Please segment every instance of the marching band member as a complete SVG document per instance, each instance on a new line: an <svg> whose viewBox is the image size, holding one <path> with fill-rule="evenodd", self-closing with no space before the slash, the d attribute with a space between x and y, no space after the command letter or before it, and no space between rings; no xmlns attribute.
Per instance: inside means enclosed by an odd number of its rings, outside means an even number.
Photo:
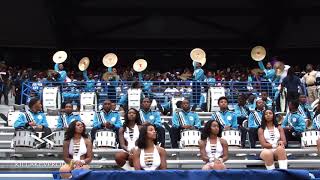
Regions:
<svg viewBox="0 0 320 180"><path fill-rule="evenodd" d="M261 92L261 98L265 103L266 109L272 109L273 103L272 98L271 100L268 96L268 93L264 91L265 92Z"/></svg>
<svg viewBox="0 0 320 180"><path fill-rule="evenodd" d="M151 90L153 84L151 80L150 81L150 77L147 73L144 77L144 80L143 77L142 72L140 72L138 73L139 79L139 81L142 83L143 87L142 89L144 93L147 97L152 98L151 95L152 91L151 93L152 88Z"/></svg>
<svg viewBox="0 0 320 180"><path fill-rule="evenodd" d="M57 77L59 78L55 79L59 82L65 82L67 77L67 74L65 70L64 71L64 67L63 64L60 64L56 63L54 67L54 70L58 73L59 73L60 76Z"/></svg>
<svg viewBox="0 0 320 180"><path fill-rule="evenodd" d="M149 123L155 126L156 128L157 135L158 139L158 142L160 142L162 148L163 147L164 149L165 143L165 130L162 126L160 115L160 112L154 110L154 111L150 109L151 105L151 103L150 98L144 98L142 102L142 107L139 112L140 114L141 122L142 120L143 125Z"/></svg>
<svg viewBox="0 0 320 180"><path fill-rule="evenodd" d="M232 111L228 110L228 99L225 97L223 96L218 99L218 103L220 110L216 112L213 112L211 119L216 120L218 120L225 130L228 130L232 128L236 128L238 127L237 118L235 114Z"/></svg>
<svg viewBox="0 0 320 180"><path fill-rule="evenodd" d="M103 109L100 111L95 113L93 120L93 127L91 131L91 137L92 143L95 139L95 137L97 130L102 129L109 129L113 131L118 135L119 128L120 128L122 124L120 118L119 112L113 111L111 110L111 106L112 102L109 100L105 100L103 104Z"/></svg>
<svg viewBox="0 0 320 180"><path fill-rule="evenodd" d="M160 170L167 169L166 157L167 155L165 149L161 147L157 146L157 139L156 128L154 125L150 124L144 124L140 130L139 139L138 137L137 144L138 148L136 148L133 152L133 163L135 170L144 170L148 171L153 170Z"/></svg>
<svg viewBox="0 0 320 180"><path fill-rule="evenodd" d="M221 139L223 128L219 121L215 120L209 120L206 124L201 135L201 140L199 140L200 156L202 160L207 163L201 168L204 170L210 170L212 169L217 170L221 170L226 169L224 163L228 158L228 144L226 140L222 138Z"/></svg>
<svg viewBox="0 0 320 180"><path fill-rule="evenodd" d="M245 142L247 133L247 129L244 127L242 127L242 125L243 121L248 119L249 111L249 110L246 106L246 100L244 96L245 95L239 95L238 98L238 104L235 105L235 110L234 112L237 118L237 124L239 125L239 129L241 133L241 145L243 149L245 146Z"/></svg>
<svg viewBox="0 0 320 180"><path fill-rule="evenodd" d="M45 133L41 136L43 137L47 136L51 134L51 130L48 126L48 125L45 114L42 111L42 107L40 99L34 98L32 99L31 99L28 106L29 106L29 110L26 110L26 112L19 115L17 120L15 121L14 126L15 129L28 129L32 130L36 132L43 132ZM42 144L44 145L39 147L45 147L45 144Z"/></svg>
<svg viewBox="0 0 320 180"><path fill-rule="evenodd" d="M95 90L95 82L94 77L92 72L88 74L90 75L88 76L87 70L84 70L83 73L83 77L86 83L85 90L87 92L94 92Z"/></svg>
<svg viewBox="0 0 320 180"><path fill-rule="evenodd" d="M178 142L180 139L181 138L180 135L181 130L188 129L200 129L201 127L201 123L198 114L195 112L190 111L190 106L189 101L190 100L184 99L181 106L182 108L182 110L178 112L174 112L172 119L172 126L170 136L171 138L172 148L178 148Z"/></svg>
<svg viewBox="0 0 320 180"><path fill-rule="evenodd" d="M248 97L246 107L250 110L248 111L252 111L255 110L256 106L256 98L254 94L250 94Z"/></svg>
<svg viewBox="0 0 320 180"><path fill-rule="evenodd" d="M75 169L89 169L89 168L88 164L92 161L93 155L92 148L92 144L86 132L85 124L83 122L79 121L73 121L70 125L70 126L67 130L66 135L63 146L63 157L64 161L68 164L63 165L60 169L59 172L61 172L61 177L64 179L71 178L72 174L68 173Z"/></svg>
<svg viewBox="0 0 320 180"><path fill-rule="evenodd" d="M261 123L262 115L265 108L265 104L263 100L261 99L260 99L256 101L256 110L250 112L248 120L249 135L249 139L251 148L255 148L256 142L258 139L258 128L260 127Z"/></svg>
<svg viewBox="0 0 320 180"><path fill-rule="evenodd" d="M299 103L300 103L298 108L298 112L304 117L304 119L312 120L314 116L314 114L311 107L309 103L307 103L307 99L306 95L300 95L299 98Z"/></svg>
<svg viewBox="0 0 320 180"><path fill-rule="evenodd" d="M141 127L141 121L139 113L136 109L132 108L124 115L125 121L123 125L124 126L119 129L119 136L120 148L124 150L123 152L119 152L115 154L115 160L118 166L119 166L125 169L128 167L127 161L127 159L129 164L132 168L133 164L133 161L132 157L133 149L135 148L137 139L139 138L139 134L140 134L139 130Z"/></svg>
<svg viewBox="0 0 320 180"><path fill-rule="evenodd" d="M192 95L193 103L197 105L197 103L198 105L200 100L201 94L201 89L202 83L200 82L204 81L205 77L204 70L200 67L202 67L202 64L198 62L195 62L194 65L193 81L192 88Z"/></svg>
<svg viewBox="0 0 320 180"><path fill-rule="evenodd" d="M282 128L283 126L286 138L287 142L288 141L294 140L301 141L301 133L305 131L306 127L305 121L302 115L298 113L298 109L299 103L296 99L296 101L293 101L289 102L289 109L290 111L286 116L283 123L282 124Z"/></svg>
<svg viewBox="0 0 320 180"><path fill-rule="evenodd" d="M279 126L276 120L274 112L271 110L265 110L262 116L261 125L261 126L258 131L258 133L259 141L263 149L260 155L261 159L265 162L266 169L269 170L275 169L274 160L278 160L279 168L282 169L287 169L287 157L285 149L286 143L286 136L285 136L283 128Z"/></svg>
<svg viewBox="0 0 320 180"><path fill-rule="evenodd" d="M64 107L64 113L60 114L59 118L58 119L57 129L68 128L70 123L74 121L81 121L81 119L79 115L77 115L73 114L73 107L72 103L68 102L66 104L65 102L63 109Z"/></svg>

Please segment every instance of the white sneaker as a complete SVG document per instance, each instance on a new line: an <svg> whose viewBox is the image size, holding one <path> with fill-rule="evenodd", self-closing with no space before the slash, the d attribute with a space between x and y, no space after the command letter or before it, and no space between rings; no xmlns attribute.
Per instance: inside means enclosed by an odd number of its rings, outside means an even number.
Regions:
<svg viewBox="0 0 320 180"><path fill-rule="evenodd" d="M248 155L244 153L239 153L235 155L239 157L240 157Z"/></svg>
<svg viewBox="0 0 320 180"><path fill-rule="evenodd" d="M128 161L127 161L124 166L120 167L123 169L127 171L133 171L134 169L134 168L130 166Z"/></svg>
<svg viewBox="0 0 320 180"><path fill-rule="evenodd" d="M105 161L108 160L104 157L103 157L99 160L101 161Z"/></svg>

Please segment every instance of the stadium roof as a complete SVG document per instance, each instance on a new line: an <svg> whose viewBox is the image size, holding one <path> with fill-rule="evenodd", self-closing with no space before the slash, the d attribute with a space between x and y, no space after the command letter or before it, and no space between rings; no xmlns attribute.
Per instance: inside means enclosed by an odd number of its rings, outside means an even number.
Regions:
<svg viewBox="0 0 320 180"><path fill-rule="evenodd" d="M0 32L0 47L13 47L85 49L124 48L160 48L164 49L179 48L191 48L196 47L230 49L228 48L247 49L259 44L263 45L269 48L320 48L320 17L320 1L306 0L302 1L292 0L280 0L276 1L264 0L228 0L218 1L208 0L198 1L164 0L159 1L141 0L137 1L129 0L38 0L27 1L11 0L9 1L1 1Z"/></svg>

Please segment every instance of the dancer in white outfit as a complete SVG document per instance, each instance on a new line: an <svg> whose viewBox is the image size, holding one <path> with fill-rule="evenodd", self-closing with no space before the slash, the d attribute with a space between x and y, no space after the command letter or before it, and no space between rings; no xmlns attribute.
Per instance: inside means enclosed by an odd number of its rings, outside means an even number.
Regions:
<svg viewBox="0 0 320 180"><path fill-rule="evenodd" d="M133 162L135 170L144 170L148 171L152 170L165 169L167 168L166 157L166 152L164 148L157 146L157 134L155 128L155 126L151 124L146 124L148 125L143 125L143 126L140 130L139 140L138 138L137 143L138 148L135 149L133 153Z"/></svg>
<svg viewBox="0 0 320 180"><path fill-rule="evenodd" d="M261 123L261 127L259 128L258 133L259 141L263 149L260 155L261 159L265 161L265 165L268 170L270 170L275 169L274 160L278 160L279 168L282 169L287 169L287 157L285 149L286 141L286 140L283 128L279 126L276 120L274 112L271 110L267 110L263 112Z"/></svg>
<svg viewBox="0 0 320 180"><path fill-rule="evenodd" d="M83 122L79 121L73 121L69 126L67 130L65 140L63 146L63 156L64 160L67 164L61 167L59 171L62 172L61 177L64 179L71 178L71 174L69 173L71 170L78 169L89 169L89 168L88 164L92 161L93 155L92 149L92 145L91 141L86 133L85 125Z"/></svg>
<svg viewBox="0 0 320 180"><path fill-rule="evenodd" d="M123 125L124 126L119 129L119 137L120 147L124 150L123 152L119 152L115 154L115 160L118 165L118 166L123 167L126 163L128 159L128 161L130 166L133 166L132 158L133 150L136 146L136 142L139 136L139 130L141 127L141 120L139 114L139 113L136 109L132 108L124 115L125 121Z"/></svg>
<svg viewBox="0 0 320 180"><path fill-rule="evenodd" d="M211 120L206 123L201 136L201 140L199 140L200 156L202 160L206 163L203 167L202 169L205 170L212 170L210 169L219 170L226 169L224 163L228 158L228 145L226 140L221 138L223 127L218 120Z"/></svg>

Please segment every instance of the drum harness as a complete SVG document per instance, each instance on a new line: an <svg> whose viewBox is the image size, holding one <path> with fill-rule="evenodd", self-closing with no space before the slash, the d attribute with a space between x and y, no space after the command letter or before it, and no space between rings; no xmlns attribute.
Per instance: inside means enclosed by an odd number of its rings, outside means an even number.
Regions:
<svg viewBox="0 0 320 180"><path fill-rule="evenodd" d="M257 111L253 111L252 113L254 118L255 124L258 126L262 125L261 124L261 119Z"/></svg>
<svg viewBox="0 0 320 180"><path fill-rule="evenodd" d="M222 126L225 127L226 123L225 125L223 118L221 116L220 112L213 112L214 119L219 121Z"/></svg>

